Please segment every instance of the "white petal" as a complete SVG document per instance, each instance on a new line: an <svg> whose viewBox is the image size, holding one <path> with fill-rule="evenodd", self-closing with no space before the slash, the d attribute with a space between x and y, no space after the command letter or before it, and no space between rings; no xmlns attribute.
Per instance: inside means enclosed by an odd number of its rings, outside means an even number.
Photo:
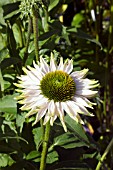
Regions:
<svg viewBox="0 0 113 170"><path fill-rule="evenodd" d="M62 102L62 106L65 111L66 112L67 112L70 117L76 121L78 121L76 115L77 117L77 111L79 110L75 109L75 110L72 108L70 107L74 107L70 105L69 107L69 104L71 103L66 102Z"/></svg>
<svg viewBox="0 0 113 170"><path fill-rule="evenodd" d="M81 111L79 107L72 101L66 101L68 102L63 102L63 107L65 111L66 112L67 112L69 116L77 122L81 123L82 125L83 123L83 122L77 112L80 112Z"/></svg>
<svg viewBox="0 0 113 170"><path fill-rule="evenodd" d="M52 71L56 71L56 64L52 53L51 52L50 65L50 70Z"/></svg>
<svg viewBox="0 0 113 170"><path fill-rule="evenodd" d="M86 90L88 89L82 90L78 90L77 88L76 93L76 94L82 96L90 98L91 97L95 96L98 92L99 91Z"/></svg>
<svg viewBox="0 0 113 170"><path fill-rule="evenodd" d="M46 113L47 109L47 105L45 106L39 110L36 116L36 119L34 123L32 124L35 125Z"/></svg>
<svg viewBox="0 0 113 170"><path fill-rule="evenodd" d="M24 103L26 104L19 109L24 110L26 109L27 110L34 108L33 107L41 108L40 107L45 105L46 103L47 105L47 99L40 95L41 96L37 97L37 101L34 101L30 103Z"/></svg>
<svg viewBox="0 0 113 170"><path fill-rule="evenodd" d="M49 67L45 60L41 57L40 56L40 61L41 67L44 73L48 73L50 71L49 68Z"/></svg>
<svg viewBox="0 0 113 170"><path fill-rule="evenodd" d="M76 71L72 73L71 72L71 76L74 78L78 78L79 79L83 78L87 75L88 71L88 69L84 69L80 71Z"/></svg>
<svg viewBox="0 0 113 170"><path fill-rule="evenodd" d="M64 68L63 62L63 58L61 56L60 61L60 62L57 68L57 70L62 70L63 72L63 66Z"/></svg>
<svg viewBox="0 0 113 170"><path fill-rule="evenodd" d="M57 116L55 113L50 119L50 124L52 127L55 120L56 120Z"/></svg>
<svg viewBox="0 0 113 170"><path fill-rule="evenodd" d="M84 99L84 98L78 96L74 96L76 97L73 97L73 99L75 102L76 103L79 105L82 105L86 107L93 108L91 105L88 104L90 103L85 100Z"/></svg>
<svg viewBox="0 0 113 170"><path fill-rule="evenodd" d="M59 115L60 120L65 132L67 132L67 128L65 124L64 117L64 111L62 105L62 103L58 102L56 102L56 111L57 115Z"/></svg>
<svg viewBox="0 0 113 170"><path fill-rule="evenodd" d="M33 64L36 70L35 70L34 74L38 76L37 77L41 80L44 75L44 74L41 70L39 66L33 61Z"/></svg>
<svg viewBox="0 0 113 170"><path fill-rule="evenodd" d="M26 118L35 114L38 113L39 109L33 108L25 115L25 119Z"/></svg>
<svg viewBox="0 0 113 170"><path fill-rule="evenodd" d="M42 78L44 74L41 70L42 69L38 70L29 66L27 66L31 72L33 76L34 75L36 78L36 80L40 81ZM31 77L30 76L30 78L31 78Z"/></svg>
<svg viewBox="0 0 113 170"><path fill-rule="evenodd" d="M73 68L73 62L74 61L70 60L67 59L64 64L64 66L63 71L69 74L72 72Z"/></svg>
<svg viewBox="0 0 113 170"><path fill-rule="evenodd" d="M43 125L47 125L45 124L50 120L50 116L48 112L47 112L44 119Z"/></svg>

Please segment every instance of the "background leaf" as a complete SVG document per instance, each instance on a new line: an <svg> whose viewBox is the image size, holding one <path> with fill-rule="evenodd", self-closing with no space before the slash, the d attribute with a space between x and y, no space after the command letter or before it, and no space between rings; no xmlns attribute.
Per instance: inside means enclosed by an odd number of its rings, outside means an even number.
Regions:
<svg viewBox="0 0 113 170"><path fill-rule="evenodd" d="M16 114L17 112L17 103L14 99L14 97L18 94L13 94L15 95L9 95L5 96L1 99L0 100L0 112L4 112Z"/></svg>

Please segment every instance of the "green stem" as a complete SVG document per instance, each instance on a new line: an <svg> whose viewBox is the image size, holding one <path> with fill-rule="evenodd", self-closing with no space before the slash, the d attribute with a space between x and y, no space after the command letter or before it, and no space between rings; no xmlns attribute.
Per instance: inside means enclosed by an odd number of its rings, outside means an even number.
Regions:
<svg viewBox="0 0 113 170"><path fill-rule="evenodd" d="M50 131L50 123L49 121L46 125L44 137L43 143L43 147L42 152L40 166L40 170L45 170L46 166L46 159L48 150L48 146Z"/></svg>
<svg viewBox="0 0 113 170"><path fill-rule="evenodd" d="M112 139L107 147L100 160L97 165L96 170L100 170L100 168L104 160L111 149L113 145L113 137Z"/></svg>
<svg viewBox="0 0 113 170"><path fill-rule="evenodd" d="M35 8L34 6L33 11L33 26L34 40L35 49L36 61L40 60L39 59L39 49L38 40L39 42L38 35L38 13L36 9Z"/></svg>
<svg viewBox="0 0 113 170"><path fill-rule="evenodd" d="M26 41L25 52L24 54L23 65L25 65L25 63L28 57L28 49L30 40L30 36L32 31L32 21L31 17L29 17L28 24L28 33Z"/></svg>

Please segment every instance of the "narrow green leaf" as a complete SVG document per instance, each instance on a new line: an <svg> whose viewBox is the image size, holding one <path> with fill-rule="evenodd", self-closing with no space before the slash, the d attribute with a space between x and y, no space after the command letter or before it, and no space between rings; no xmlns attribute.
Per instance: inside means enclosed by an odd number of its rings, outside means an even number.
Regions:
<svg viewBox="0 0 113 170"><path fill-rule="evenodd" d="M58 33L58 30L52 30L50 31L45 33L40 36L39 37L39 41L41 41L45 40L49 38L53 35Z"/></svg>
<svg viewBox="0 0 113 170"><path fill-rule="evenodd" d="M66 32L71 32L72 33L73 32L74 33L76 37L84 39L94 43L101 47L102 50L102 46L101 43L97 41L97 40L93 38L88 34L79 29L74 28L70 28L66 30L68 31Z"/></svg>
<svg viewBox="0 0 113 170"><path fill-rule="evenodd" d="M15 3L10 3L3 6L4 13L4 17L5 16L13 12L14 15L14 11L18 10L19 9L20 1L19 1ZM15 12L15 14L16 14L16 13Z"/></svg>
<svg viewBox="0 0 113 170"><path fill-rule="evenodd" d="M6 58L0 63L0 67L2 71L3 70L12 65L19 63L21 63L21 60L20 59L15 57L16 58Z"/></svg>

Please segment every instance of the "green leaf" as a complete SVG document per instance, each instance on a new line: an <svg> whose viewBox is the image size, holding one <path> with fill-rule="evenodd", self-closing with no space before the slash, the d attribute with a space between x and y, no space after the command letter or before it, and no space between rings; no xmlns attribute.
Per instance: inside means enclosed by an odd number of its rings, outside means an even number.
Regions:
<svg viewBox="0 0 113 170"><path fill-rule="evenodd" d="M43 34L40 36L39 37L39 41L41 41L45 40L49 38L53 35L58 33L59 32L58 28L57 30L52 30Z"/></svg>
<svg viewBox="0 0 113 170"><path fill-rule="evenodd" d="M20 2L15 2L17 3L10 3L3 6L4 14L5 17L7 15L11 13L14 14L12 15L16 14L16 10L20 9L19 8ZM12 16L11 14L10 17Z"/></svg>
<svg viewBox="0 0 113 170"><path fill-rule="evenodd" d="M5 21L3 17L3 10L0 6L0 25L5 25Z"/></svg>
<svg viewBox="0 0 113 170"><path fill-rule="evenodd" d="M5 167L9 165L9 166L13 164L15 162L13 160L9 155L5 154L0 154L0 167Z"/></svg>
<svg viewBox="0 0 113 170"><path fill-rule="evenodd" d="M59 156L57 152L55 151L51 151L53 152L49 152L47 155L47 158L46 163L51 164L56 161L57 161Z"/></svg>
<svg viewBox="0 0 113 170"><path fill-rule="evenodd" d="M59 136L57 136L54 140L54 144L52 145L57 146L58 146L58 145L63 147L67 149L70 148L81 147L82 146L86 146L88 145L84 142L80 140L79 139L78 137L73 134L69 132L63 134Z"/></svg>
<svg viewBox="0 0 113 170"><path fill-rule="evenodd" d="M83 14L79 13L77 13L73 18L71 25L76 27L80 27L81 22L84 20Z"/></svg>
<svg viewBox="0 0 113 170"><path fill-rule="evenodd" d="M33 129L34 141L36 145L37 150L38 150L42 142L42 139L43 129L40 127Z"/></svg>
<svg viewBox="0 0 113 170"><path fill-rule="evenodd" d="M40 159L40 153L37 151L32 151L26 156L26 160L36 159L38 156Z"/></svg>
<svg viewBox="0 0 113 170"><path fill-rule="evenodd" d="M16 123L17 127L20 127L20 134L22 131L25 120L25 114L27 113L23 113L20 115L18 114L16 118Z"/></svg>
<svg viewBox="0 0 113 170"><path fill-rule="evenodd" d="M3 168L3 170L23 170L26 164L26 161L25 160L21 160L19 161L18 161L10 166ZM30 165L29 164L29 166L30 166Z"/></svg>
<svg viewBox="0 0 113 170"><path fill-rule="evenodd" d="M81 124L78 123L72 119L67 115L65 118L65 121L69 130L71 130L79 139L81 141L87 144L88 146L90 143L87 136L86 135L84 130Z"/></svg>
<svg viewBox="0 0 113 170"><path fill-rule="evenodd" d="M79 29L74 28L70 28L66 30L68 31L66 32L71 32L72 33L73 32L74 33L76 37L84 39L94 43L101 47L102 50L102 46L100 42L99 42L95 39L91 37L91 36Z"/></svg>
<svg viewBox="0 0 113 170"><path fill-rule="evenodd" d="M18 94L13 94L15 95L10 95L4 96L4 97L0 99L0 112L4 112L16 114L17 112L17 103L14 99L14 97Z"/></svg>
<svg viewBox="0 0 113 170"><path fill-rule="evenodd" d="M59 0L50 0L50 5L49 3L48 11L51 11L59 2Z"/></svg>

